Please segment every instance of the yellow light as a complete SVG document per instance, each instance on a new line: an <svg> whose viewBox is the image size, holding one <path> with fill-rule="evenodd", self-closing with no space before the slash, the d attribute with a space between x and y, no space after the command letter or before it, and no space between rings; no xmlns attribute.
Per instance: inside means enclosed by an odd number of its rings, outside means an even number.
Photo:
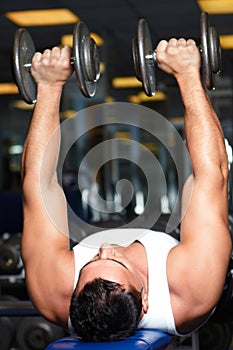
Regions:
<svg viewBox="0 0 233 350"><path fill-rule="evenodd" d="M138 81L136 77L132 76L128 76L126 77L117 77L112 80L112 86L115 88L137 88L142 86L142 83Z"/></svg>
<svg viewBox="0 0 233 350"><path fill-rule="evenodd" d="M167 97L165 93L161 91L158 91L154 94L156 95L151 96L147 96L144 92L139 93L139 96L142 102L153 101L159 101L166 100Z"/></svg>
<svg viewBox="0 0 233 350"><path fill-rule="evenodd" d="M115 102L115 99L111 96L106 96L105 99L105 103L110 103Z"/></svg>
<svg viewBox="0 0 233 350"><path fill-rule="evenodd" d="M96 33L95 32L91 32L90 35L94 40L95 41L97 46L101 46L105 43L104 42L103 38Z"/></svg>
<svg viewBox="0 0 233 350"><path fill-rule="evenodd" d="M197 0L198 4L201 10L210 14L228 14L233 13L233 0Z"/></svg>
<svg viewBox="0 0 233 350"><path fill-rule="evenodd" d="M66 34L61 37L61 42L62 46L66 45L70 47L73 47L73 34ZM98 35L99 34L93 33L91 31L90 35L94 40L97 46L101 46L105 43L104 42L103 38Z"/></svg>
<svg viewBox="0 0 233 350"><path fill-rule="evenodd" d="M77 111L70 109L67 110L60 113L60 117L63 119L72 118L76 115Z"/></svg>
<svg viewBox="0 0 233 350"><path fill-rule="evenodd" d="M160 101L165 100L167 99L167 95L162 91L158 90L159 91L156 91L155 95L151 96L147 96L144 92L140 92L138 95L141 101L141 102Z"/></svg>
<svg viewBox="0 0 233 350"><path fill-rule="evenodd" d="M131 133L126 131L117 131L116 133L115 131L114 137L116 138L131 139Z"/></svg>
<svg viewBox="0 0 233 350"><path fill-rule="evenodd" d="M137 96L139 95L130 95L128 98L129 102L137 104L140 104L141 101L139 97Z"/></svg>
<svg viewBox="0 0 233 350"><path fill-rule="evenodd" d="M5 12L5 17L19 26L26 26L24 27L32 26L59 25L75 23L80 20L75 14L68 9L64 8L59 9L36 10L17 11L9 12Z"/></svg>
<svg viewBox="0 0 233 350"><path fill-rule="evenodd" d="M177 124L183 124L184 122L184 118L182 117L172 117L171 120L172 123L176 125Z"/></svg>
<svg viewBox="0 0 233 350"><path fill-rule="evenodd" d="M61 38L61 45L64 46L65 46L65 45L70 47L71 49L73 46L73 35L71 34L65 34L67 35L63 35Z"/></svg>
<svg viewBox="0 0 233 350"><path fill-rule="evenodd" d="M0 83L0 94L18 94L19 92L17 87L16 84L12 83Z"/></svg>
<svg viewBox="0 0 233 350"><path fill-rule="evenodd" d="M167 95L162 91L158 90L159 91L156 91L155 95L151 96L147 96L143 91L135 95L130 95L128 98L128 100L132 103L150 102L158 101L162 101L167 99Z"/></svg>
<svg viewBox="0 0 233 350"><path fill-rule="evenodd" d="M233 35L231 34L227 35L221 35L220 38L220 44L223 50L224 49L233 49Z"/></svg>
<svg viewBox="0 0 233 350"><path fill-rule="evenodd" d="M34 108L34 104L28 104L23 100L16 100L11 103L11 107L22 110L33 110Z"/></svg>
<svg viewBox="0 0 233 350"><path fill-rule="evenodd" d="M144 146L145 146L151 151L155 153L158 152L158 147L155 143L149 142L145 143L144 142Z"/></svg>

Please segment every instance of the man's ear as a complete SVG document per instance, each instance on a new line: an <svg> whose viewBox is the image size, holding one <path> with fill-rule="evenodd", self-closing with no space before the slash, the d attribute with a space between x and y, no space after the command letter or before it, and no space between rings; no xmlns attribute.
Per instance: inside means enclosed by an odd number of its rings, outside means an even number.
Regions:
<svg viewBox="0 0 233 350"><path fill-rule="evenodd" d="M148 295L143 289L142 294L142 309L145 314L147 313L148 309Z"/></svg>

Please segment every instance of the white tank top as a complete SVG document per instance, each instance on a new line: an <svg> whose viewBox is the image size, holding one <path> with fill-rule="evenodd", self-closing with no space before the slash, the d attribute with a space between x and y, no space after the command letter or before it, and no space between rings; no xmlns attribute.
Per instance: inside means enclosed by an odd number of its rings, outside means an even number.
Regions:
<svg viewBox="0 0 233 350"><path fill-rule="evenodd" d="M148 311L140 322L138 328L150 328L159 330L173 334L180 335L176 330L170 299L169 289L167 280L166 267L167 256L170 250L179 243L179 242L169 235L162 232L140 229L119 228L101 231L85 238L73 248L75 263L74 289L75 289L79 276L79 272L83 265L93 258L98 251L100 245L106 242L123 246L127 246L136 240L142 243L146 251L148 262L148 302L149 306Z"/></svg>

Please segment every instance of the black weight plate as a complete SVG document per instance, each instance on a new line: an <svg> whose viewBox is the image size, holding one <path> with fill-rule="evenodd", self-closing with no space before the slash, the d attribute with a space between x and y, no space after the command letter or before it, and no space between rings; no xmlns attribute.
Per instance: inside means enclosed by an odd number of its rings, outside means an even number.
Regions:
<svg viewBox="0 0 233 350"><path fill-rule="evenodd" d="M22 27L16 31L14 38L13 53L13 65L14 73L16 81L19 91L26 103L32 104L36 102L37 86L35 81L32 76L30 72L30 68L26 67L25 68L25 64L31 63L33 55L36 51L33 41L28 31Z"/></svg>
<svg viewBox="0 0 233 350"><path fill-rule="evenodd" d="M85 42L84 50L84 54L85 64L87 75L90 81L97 82L100 76L100 57L98 48L93 38L89 37Z"/></svg>
<svg viewBox="0 0 233 350"><path fill-rule="evenodd" d="M87 64L86 60L87 54L85 51L87 47L87 41L90 37L89 31L86 25L82 20L75 25L73 33L73 52L74 66L77 80L79 87L81 91L85 97L94 97L96 90L96 81L90 80L88 73ZM90 71L89 74L90 76Z"/></svg>
<svg viewBox="0 0 233 350"><path fill-rule="evenodd" d="M64 333L63 329L47 321L41 317L35 317L31 318L24 317L20 321L16 330L16 340L18 345L20 349L25 350L44 350L47 345L53 341L63 337Z"/></svg>
<svg viewBox="0 0 233 350"><path fill-rule="evenodd" d="M13 324L9 317L1 317L0 320L0 338L1 350L9 350L11 349L12 341L14 334L14 329Z"/></svg>
<svg viewBox="0 0 233 350"><path fill-rule="evenodd" d="M3 273L8 273L15 272L17 269L17 265L19 264L19 260L20 256L15 247L8 246L6 245L2 245L4 246L0 247L0 272Z"/></svg>
<svg viewBox="0 0 233 350"><path fill-rule="evenodd" d="M135 73L137 79L141 82L142 80L140 69L139 60L139 56L138 49L139 51L138 44L138 39L136 35L132 40L132 51L133 61Z"/></svg>
<svg viewBox="0 0 233 350"><path fill-rule="evenodd" d="M213 76L211 70L211 64L209 54L209 39L208 32L209 24L208 15L205 11L201 13L200 24L200 38L201 44L200 42L201 48L200 46L201 51L202 67L203 76L205 83L206 87L210 90L214 88Z"/></svg>
<svg viewBox="0 0 233 350"><path fill-rule="evenodd" d="M232 332L230 328L233 325L222 323L209 322L203 326L199 331L199 337L200 349L207 350L228 350L230 346L232 337Z"/></svg>
<svg viewBox="0 0 233 350"><path fill-rule="evenodd" d="M155 62L152 45L151 37L148 25L145 19L140 19L138 23L137 33L138 43L138 48L139 64L142 81L143 86L145 93L149 96L154 96L156 87L155 70Z"/></svg>
<svg viewBox="0 0 233 350"><path fill-rule="evenodd" d="M211 68L212 73L217 74L221 72L222 67L221 48L218 34L216 29L214 28L216 27L209 27L208 32L209 49L209 53Z"/></svg>

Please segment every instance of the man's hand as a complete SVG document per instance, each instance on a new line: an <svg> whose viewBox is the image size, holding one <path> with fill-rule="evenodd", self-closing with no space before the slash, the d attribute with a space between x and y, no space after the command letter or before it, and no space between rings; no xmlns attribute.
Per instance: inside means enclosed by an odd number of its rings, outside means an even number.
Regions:
<svg viewBox="0 0 233 350"><path fill-rule="evenodd" d="M156 56L158 67L167 73L172 75L176 78L181 75L185 74L186 75L199 73L200 69L200 55L199 50L196 45L194 40L190 39L186 41L184 38L179 39L171 38L168 42L164 40L160 41L156 49Z"/></svg>
<svg viewBox="0 0 233 350"><path fill-rule="evenodd" d="M71 50L66 46L62 48L55 47L51 50L47 49L42 53L36 52L32 59L32 63L31 72L34 78L38 85L42 86L48 86L51 88L63 85L73 72L73 68L70 63L71 55Z"/></svg>

